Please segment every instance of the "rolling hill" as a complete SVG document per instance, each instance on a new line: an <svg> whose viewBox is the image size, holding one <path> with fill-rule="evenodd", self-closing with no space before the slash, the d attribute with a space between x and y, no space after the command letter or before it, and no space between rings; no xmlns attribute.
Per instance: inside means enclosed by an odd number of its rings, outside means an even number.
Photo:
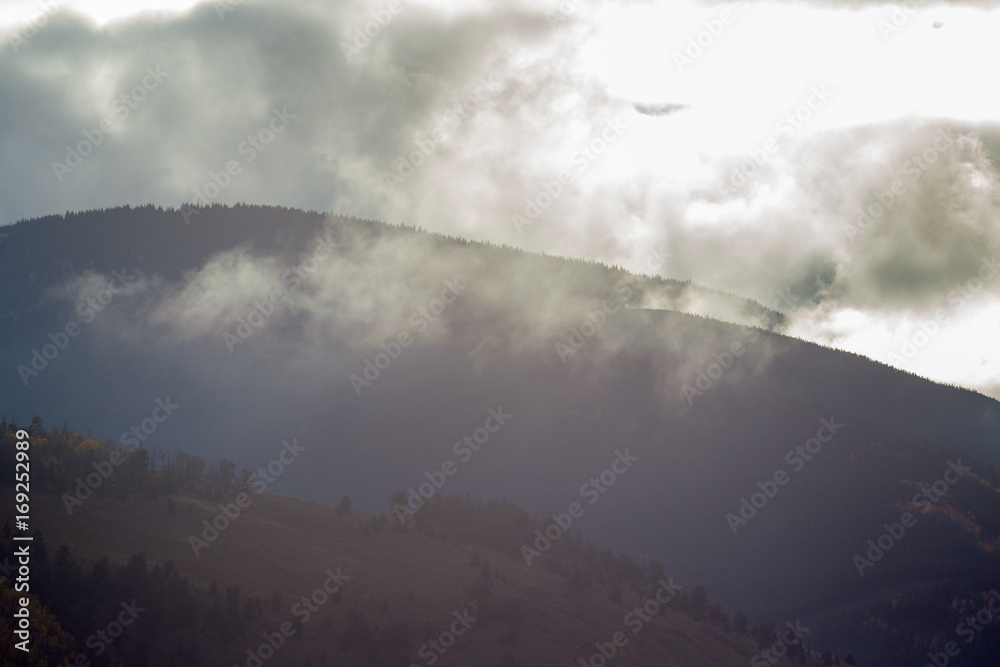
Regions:
<svg viewBox="0 0 1000 667"><path fill-rule="evenodd" d="M797 617L812 628L813 646L879 664L911 664L951 636L962 615L997 583L1000 406L992 398L925 380L857 356L782 336L780 313L753 302L680 281L634 275L614 267L544 256L367 221L285 209L241 206L205 208L187 224L179 211L145 207L71 214L18 223L0 247L0 352L4 409L25 423L35 413L126 447L143 446L155 465L179 450L254 471L279 457L284 442L294 439L305 449L265 490L331 506L347 494L361 511L383 511L391 494L412 489L509 501L544 519L579 502L584 512L573 521L588 537L644 562L659 561L681 582L703 582L727 610L744 609L752 622L782 624ZM908 512L915 521L862 576L855 562ZM962 651L967 661L996 649L988 633ZM625 451L635 462L623 470L615 461ZM935 501L913 499L929 488ZM177 406L161 421L163 404Z"/></svg>

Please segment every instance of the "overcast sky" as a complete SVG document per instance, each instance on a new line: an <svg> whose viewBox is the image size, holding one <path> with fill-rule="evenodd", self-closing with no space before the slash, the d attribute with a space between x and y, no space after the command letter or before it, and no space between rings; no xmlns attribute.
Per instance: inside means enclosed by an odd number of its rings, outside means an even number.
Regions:
<svg viewBox="0 0 1000 667"><path fill-rule="evenodd" d="M1000 305L1000 89L1000 10L997 2L913 2L910 9L874 2L662 2L413 0L379 1L4 0L0 10L0 225L39 215L125 204L179 205L194 200L278 204L373 218L643 270L652 249L665 253L658 272L757 299L790 315L790 335L857 352L934 379L960 384L1000 397Z"/></svg>

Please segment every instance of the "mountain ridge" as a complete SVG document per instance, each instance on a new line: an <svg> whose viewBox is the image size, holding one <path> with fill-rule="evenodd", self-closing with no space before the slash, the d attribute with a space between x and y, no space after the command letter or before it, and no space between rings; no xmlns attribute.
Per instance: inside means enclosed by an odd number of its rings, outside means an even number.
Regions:
<svg viewBox="0 0 1000 667"><path fill-rule="evenodd" d="M870 616L915 623L908 610L974 595L986 572L999 571L992 541L1000 532L992 506L1000 479L1000 410L996 401L965 389L941 385L854 355L768 331L682 312L689 285L632 275L600 264L552 258L363 221L323 226L323 215L262 207L204 209L199 230L188 230L178 215L149 208L90 213L59 238L71 260L48 258L43 238L75 216L11 235L0 248L2 262L0 305L18 304L19 326L4 329L0 382L13 414L41 413L112 439L144 423L160 398L181 406L142 443L154 453L184 450L252 469L272 459L284 439L297 438L309 463L294 465L268 490L334 506L344 492L362 509L375 510L396 490L416 488L449 460L458 470L441 492L512 501L537 516L566 509L587 480L606 469L616 450L628 447L641 461L578 519L581 528L604 545L671 564L678 576L707 584L727 608L744 608L755 622L783 623L794 612L828 619L834 609L855 609L814 634L834 650L888 663L913 654L913 643L884 630L865 629ZM974 471L907 535L891 557L860 579L850 560L907 506L914 487L935 482L946 460L959 456ZM89 322L79 322L73 304L100 294L105 284L78 266L109 271L140 255L152 270L136 278ZM792 479L735 536L725 517L780 471ZM16 370L71 320L82 329L26 386ZM482 427L488 410L499 406L513 417L470 460L457 459L452 445ZM785 454L808 443L824 418L851 424L796 472ZM907 584L933 584L932 598L869 604L872 587L886 592ZM769 311L742 299L702 305L700 293L690 304L776 323ZM325 259L312 250L326 232L337 244ZM449 279L463 286L450 303L439 299ZM644 307L662 294L677 310ZM963 564L939 546L942 541L966 556ZM922 643L937 633L921 620ZM169 230L151 224L163 216L172 221ZM300 269L299 283L281 278ZM243 251L245 235L258 239ZM227 347L227 334L243 341Z"/></svg>

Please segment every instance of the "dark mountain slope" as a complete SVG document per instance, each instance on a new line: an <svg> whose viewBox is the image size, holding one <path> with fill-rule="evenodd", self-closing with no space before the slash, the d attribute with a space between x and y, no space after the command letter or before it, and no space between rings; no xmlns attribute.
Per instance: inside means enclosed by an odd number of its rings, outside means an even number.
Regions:
<svg viewBox="0 0 1000 667"><path fill-rule="evenodd" d="M930 628L912 626L918 609L970 598L999 574L994 543L999 430L997 402L964 389L942 386L853 355L685 312L724 314L734 322L776 325L780 318L760 306L681 283L635 276L601 265L538 256L369 222L334 218L328 226L315 214L254 207L204 210L187 226L177 211L118 211L19 224L0 248L4 274L0 310L11 313L0 354L6 409L24 419L34 412L114 440L152 415L159 398L180 406L142 443L152 450L178 447L254 470L276 458L283 440L294 438L308 449L268 490L334 505L347 492L362 509L382 508L395 490L417 489L449 461L457 467L440 492L509 499L540 515L584 503L578 527L615 548L660 560L680 578L705 582L729 609L745 608L754 620L782 623L801 614L826 619L830 646L842 654L860 648L890 664L919 656ZM916 488L933 484L958 457L971 469L880 564L861 577L851 560L909 507ZM18 369L71 320L82 330L25 385ZM728 517L781 470L788 480L734 536ZM124 266L137 277L87 322L76 311ZM862 602L873 610L902 589L908 594L889 608L906 622L904 628L872 634L864 624L885 611L855 616ZM584 490L626 450L639 460L603 491ZM809 460L793 451L815 437L824 421L846 424ZM455 444L485 427L491 409L511 416L476 449ZM64 230L54 237L38 231L47 225Z"/></svg>
<svg viewBox="0 0 1000 667"><path fill-rule="evenodd" d="M74 476L80 463L105 460L110 451L71 434L35 431L31 437L33 460L46 460L32 496L31 522L45 531L34 533L31 592L40 596L68 634L49 647L48 656L65 655L73 664L186 665L324 665L401 665L418 664L506 666L576 665L605 648L633 665L744 665L760 652L757 639L704 615L710 610L695 605L695 594L669 578L670 593L661 609L644 618L633 611L663 587L656 580L613 586L610 578L575 586L548 568L528 567L520 558L463 536L463 522L437 514L433 520L386 526L385 517L331 508L286 497L248 492L242 501L237 489L219 483L221 466L190 474L191 457L147 475L134 468L135 453L90 496L67 512L64 498L48 490L64 471ZM486 521L494 534L502 528L496 517L480 505L478 517L468 511L461 510L468 519ZM180 483L177 474L200 485L198 492L163 494L163 489ZM5 535L0 541L6 569L18 544ZM123 630L110 628L122 610L121 598L131 611ZM11 628L0 627L0 643L6 645ZM10 525L14 517L4 507L0 522ZM206 533L205 522L221 526L214 535ZM818 655L794 664L820 665ZM52 614L45 612L47 628L56 629ZM220 523L220 505L233 518ZM5 482L0 489L12 495L14 488ZM8 431L2 440L9 446L14 434ZM607 648L618 632L619 646ZM431 644L453 629L458 633ZM112 605L92 604L107 597ZM616 562L610 550L601 557Z"/></svg>

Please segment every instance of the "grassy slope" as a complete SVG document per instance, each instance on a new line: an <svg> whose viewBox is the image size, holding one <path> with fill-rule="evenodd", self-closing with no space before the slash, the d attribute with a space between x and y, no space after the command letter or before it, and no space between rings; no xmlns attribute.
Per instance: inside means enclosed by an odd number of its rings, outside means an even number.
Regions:
<svg viewBox="0 0 1000 667"><path fill-rule="evenodd" d="M282 621L291 620L302 640L290 640L267 665L300 664L307 654L315 661L325 651L331 664L364 664L361 652L346 656L327 635L325 615L331 610L338 636L347 610L363 608L375 626L392 619L404 620L412 631L430 627L436 634L447 628L452 614L474 604L468 593L479 569L469 564L470 548L386 529L366 536L361 531L369 516L357 513L338 518L329 507L280 496L260 495L216 542L195 557L186 539L218 511L217 506L196 498L176 497L177 513L168 513L165 500L90 498L69 517L58 497L45 491L33 495L32 523L42 529L51 550L63 543L69 544L78 562L89 563L106 553L113 561L124 562L133 553L144 552L150 566L169 560L202 591L213 578L221 589L238 584L244 593L268 598L276 590L282 594L281 612L267 611L255 634L273 631ZM626 592L623 606L612 602L603 592L571 593L562 578L486 549L483 556L506 575L507 583L497 582L493 596L521 596L527 601L527 620L517 646L506 646L499 641L503 626L475 624L436 665L499 665L504 652L516 655L524 666L579 665L579 658L589 658L597 641L606 642L617 629L629 635L627 659L617 663L633 665L748 665L757 646L749 636L725 632L670 611L633 635L622 619L639 600L633 592ZM291 605L303 595L309 595L324 582L326 570L339 568L350 577L339 605L329 602L305 624L291 613ZM200 645L213 651L201 664L231 665L245 655L244 641L224 648L206 640ZM423 639L412 639L411 661L426 664L415 653ZM389 614L379 612L383 599L389 600ZM0 521L11 518L6 504Z"/></svg>

